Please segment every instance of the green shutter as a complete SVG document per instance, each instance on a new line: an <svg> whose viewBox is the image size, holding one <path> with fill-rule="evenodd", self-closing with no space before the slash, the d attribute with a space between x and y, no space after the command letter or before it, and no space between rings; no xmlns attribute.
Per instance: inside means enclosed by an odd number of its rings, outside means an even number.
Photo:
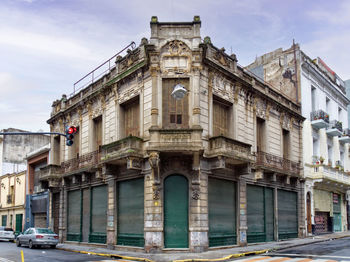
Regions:
<svg viewBox="0 0 350 262"><path fill-rule="evenodd" d="M333 193L333 231L336 232L340 232L342 231L341 220L341 195Z"/></svg>
<svg viewBox="0 0 350 262"><path fill-rule="evenodd" d="M81 241L81 191L79 190L75 190L73 191L69 191L68 194L68 212L67 217L68 215L67 224L68 228L67 233L67 240L70 241Z"/></svg>
<svg viewBox="0 0 350 262"><path fill-rule="evenodd" d="M234 182L219 179L209 178L208 200L209 202L209 246L219 246L232 245L236 244L236 186Z"/></svg>
<svg viewBox="0 0 350 262"><path fill-rule="evenodd" d="M101 186L93 187L91 193L91 231L89 237L89 242L96 243L106 243L106 239L107 213L108 198L107 200L108 189L106 185Z"/></svg>
<svg viewBox="0 0 350 262"><path fill-rule="evenodd" d="M117 200L118 198L118 218L117 243L118 245L137 246L144 247L144 178L131 180L119 182L118 185Z"/></svg>
<svg viewBox="0 0 350 262"><path fill-rule="evenodd" d="M2 215L2 226L5 226L6 228L7 224L7 215Z"/></svg>
<svg viewBox="0 0 350 262"><path fill-rule="evenodd" d="M341 213L341 195L333 193L333 212L337 213Z"/></svg>
<svg viewBox="0 0 350 262"><path fill-rule="evenodd" d="M297 201L297 193L289 191L282 190L278 190L278 231L279 239L296 238L298 237L298 222Z"/></svg>
<svg viewBox="0 0 350 262"><path fill-rule="evenodd" d="M164 182L164 244L166 248L188 248L188 184L187 180L184 176L178 175L173 175L166 178Z"/></svg>
<svg viewBox="0 0 350 262"><path fill-rule="evenodd" d="M23 214L16 214L16 226L15 230L17 234L21 232L22 232Z"/></svg>
<svg viewBox="0 0 350 262"><path fill-rule="evenodd" d="M247 185L247 223L248 227L247 234L247 239L248 243L264 242L268 241L272 241L274 238L274 225L273 196L273 190L270 188L261 187L259 186Z"/></svg>

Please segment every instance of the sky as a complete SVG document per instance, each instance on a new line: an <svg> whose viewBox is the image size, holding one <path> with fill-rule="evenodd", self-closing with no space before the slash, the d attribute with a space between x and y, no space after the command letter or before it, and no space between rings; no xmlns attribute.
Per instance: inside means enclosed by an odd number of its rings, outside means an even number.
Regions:
<svg viewBox="0 0 350 262"><path fill-rule="evenodd" d="M308 56L312 58L320 57L344 80L350 79L350 0L319 0L315 1L305 0L210 0L96 0L0 0L0 130L11 127L35 132L40 130L49 131L49 126L46 122L50 116L52 102L61 98L63 93L69 96L73 91L73 84L78 80L133 41L138 45L143 37L150 38L150 21L152 16L157 16L159 22L193 21L195 14L201 17L201 37L210 36L213 44L219 48L224 47L227 53L236 53L239 64L245 66L253 62L256 57L281 47L285 49L291 47L294 38Z"/></svg>

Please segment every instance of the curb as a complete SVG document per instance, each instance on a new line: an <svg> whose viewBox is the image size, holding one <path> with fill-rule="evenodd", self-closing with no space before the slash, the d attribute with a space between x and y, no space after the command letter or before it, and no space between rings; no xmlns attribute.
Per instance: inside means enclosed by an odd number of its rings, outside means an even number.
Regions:
<svg viewBox="0 0 350 262"><path fill-rule="evenodd" d="M133 261L140 261L151 262L155 262L155 261L145 258L133 257L125 256L114 254L99 253L87 251L81 251L69 249L56 247L56 249L65 251L78 253L92 255L107 257L119 259L123 259Z"/></svg>

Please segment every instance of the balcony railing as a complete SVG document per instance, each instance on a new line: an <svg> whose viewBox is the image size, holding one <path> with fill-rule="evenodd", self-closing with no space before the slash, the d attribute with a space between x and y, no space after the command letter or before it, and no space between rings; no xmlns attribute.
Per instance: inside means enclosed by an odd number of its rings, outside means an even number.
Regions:
<svg viewBox="0 0 350 262"><path fill-rule="evenodd" d="M318 111L314 111L310 113L310 119L311 121L318 120L322 120L326 122L327 123L329 123L329 113L328 115L325 111L321 110L316 110Z"/></svg>
<svg viewBox="0 0 350 262"><path fill-rule="evenodd" d="M221 155L234 158L238 160L247 161L253 161L254 157L251 153L251 145L229 138L222 136L217 136L215 137L211 137L209 140L209 147L207 153L206 151L206 156L209 157L213 157Z"/></svg>
<svg viewBox="0 0 350 262"><path fill-rule="evenodd" d="M334 136L338 136L342 135L343 131L342 126L342 122L336 120L332 120L334 121L331 121L329 126L326 131L327 135Z"/></svg>
<svg viewBox="0 0 350 262"><path fill-rule="evenodd" d="M270 154L265 152L259 151L258 153L257 151L256 165L269 168L276 169L284 172L291 173L296 174L294 175L299 175L300 171L300 163L292 161L288 159L278 156Z"/></svg>
<svg viewBox="0 0 350 262"><path fill-rule="evenodd" d="M312 177L315 179L321 178L339 183L344 184L348 186L350 185L350 174L341 170L337 168L331 167L325 165L321 165L321 166L314 167L314 169Z"/></svg>
<svg viewBox="0 0 350 262"><path fill-rule="evenodd" d="M40 170L35 172L35 177L36 175L39 179L40 180L47 180L53 178L58 178L61 176L62 172L62 167L57 165L48 165L46 166L40 169Z"/></svg>
<svg viewBox="0 0 350 262"><path fill-rule="evenodd" d="M143 141L141 138L134 136L129 136L125 138L115 142L105 145L102 146L102 161L106 162L107 161L113 161L113 160L132 156L137 157L142 157L142 151Z"/></svg>
<svg viewBox="0 0 350 262"><path fill-rule="evenodd" d="M92 152L64 162L61 164L62 170L65 173L73 172L74 171L85 168L90 168L95 166L100 163L101 159L100 149Z"/></svg>

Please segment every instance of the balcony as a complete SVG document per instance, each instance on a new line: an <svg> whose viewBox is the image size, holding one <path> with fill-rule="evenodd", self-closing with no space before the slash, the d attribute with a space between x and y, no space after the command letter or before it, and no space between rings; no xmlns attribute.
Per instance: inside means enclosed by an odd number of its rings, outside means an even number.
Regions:
<svg viewBox="0 0 350 262"><path fill-rule="evenodd" d="M151 151L166 152L189 152L198 151L203 149L202 140L201 141L202 130L201 128L193 129L164 129L154 128L149 130L151 138L147 150Z"/></svg>
<svg viewBox="0 0 350 262"><path fill-rule="evenodd" d="M350 131L347 127L346 129L344 129L343 135L339 138L339 142L344 143L350 143Z"/></svg>
<svg viewBox="0 0 350 262"><path fill-rule="evenodd" d="M40 170L35 172L35 176L37 176L40 181L47 180L54 178L60 178L62 174L62 170L61 166L55 165L48 165L46 166L40 169Z"/></svg>
<svg viewBox="0 0 350 262"><path fill-rule="evenodd" d="M267 168L277 172L290 173L288 174L296 176L295 175L299 176L300 174L300 163L292 161L288 159L278 156L270 154L265 152L259 151L258 153L257 151L256 166L263 168Z"/></svg>
<svg viewBox="0 0 350 262"><path fill-rule="evenodd" d="M314 167L312 168L312 172L305 172L305 174L310 174L306 176L308 177L319 180L319 183L323 183L328 186L333 186L339 190L347 188L350 186L350 174L347 172L345 172L338 168L334 168L329 166L323 165L319 165L321 166Z"/></svg>
<svg viewBox="0 0 350 262"><path fill-rule="evenodd" d="M129 136L125 138L115 142L105 145L102 146L102 153L101 162L106 163L106 162L111 163L116 163L115 164L121 161L124 162L126 158L142 158L143 156L143 151L142 149L143 145L143 141L141 138L133 136Z"/></svg>
<svg viewBox="0 0 350 262"><path fill-rule="evenodd" d="M209 146L208 150L204 153L206 157L210 158L220 156L224 156L233 159L234 163L250 162L255 160L255 157L251 153L251 145L232 139L222 136L218 136L216 137L211 137L209 140Z"/></svg>
<svg viewBox="0 0 350 262"><path fill-rule="evenodd" d="M97 167L97 166L101 161L101 157L100 150L97 150L92 152L64 162L61 164L63 175L68 175L79 172L88 171Z"/></svg>
<svg viewBox="0 0 350 262"><path fill-rule="evenodd" d="M343 131L342 126L342 122L336 120L332 120L330 124L326 131L327 135L332 137L337 136L338 136L342 135Z"/></svg>
<svg viewBox="0 0 350 262"><path fill-rule="evenodd" d="M311 124L314 128L319 129L327 127L327 126L329 122L329 115L325 112L322 110L318 110L310 113L310 118Z"/></svg>

